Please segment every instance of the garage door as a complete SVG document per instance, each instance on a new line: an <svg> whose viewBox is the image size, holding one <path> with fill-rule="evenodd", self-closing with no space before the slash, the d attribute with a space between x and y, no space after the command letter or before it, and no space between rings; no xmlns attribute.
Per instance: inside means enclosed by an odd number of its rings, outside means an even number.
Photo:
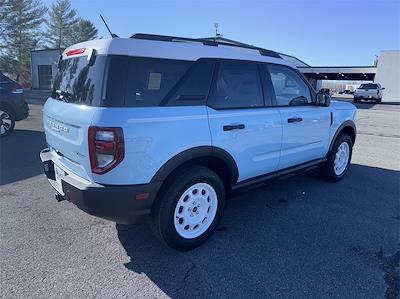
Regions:
<svg viewBox="0 0 400 299"><path fill-rule="evenodd" d="M39 85L39 89L47 89L47 90L51 89L52 85L52 66L50 65L38 65Z"/></svg>

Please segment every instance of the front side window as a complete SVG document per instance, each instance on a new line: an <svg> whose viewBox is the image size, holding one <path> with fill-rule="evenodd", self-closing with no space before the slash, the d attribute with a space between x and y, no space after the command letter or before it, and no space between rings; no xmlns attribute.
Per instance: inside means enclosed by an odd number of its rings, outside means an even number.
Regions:
<svg viewBox="0 0 400 299"><path fill-rule="evenodd" d="M264 106L263 97L258 70L257 64L249 62L227 61L222 61L220 64L215 84L208 103L212 107L217 109L232 108L241 108L262 107Z"/></svg>
<svg viewBox="0 0 400 299"><path fill-rule="evenodd" d="M312 103L312 99L309 87L307 85L297 73L292 69L288 67L279 65L274 65L270 64L268 68L275 94L277 106L286 106L303 105Z"/></svg>

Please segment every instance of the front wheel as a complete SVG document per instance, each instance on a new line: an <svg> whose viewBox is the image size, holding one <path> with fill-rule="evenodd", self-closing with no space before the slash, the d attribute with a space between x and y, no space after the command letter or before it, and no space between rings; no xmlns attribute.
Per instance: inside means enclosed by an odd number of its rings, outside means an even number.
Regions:
<svg viewBox="0 0 400 299"><path fill-rule="evenodd" d="M213 233L222 215L222 212L225 205L225 191L223 182L218 175L209 169L201 166L195 166L190 168L186 168L178 172L166 181L166 186L160 190L160 196L156 202L152 212L152 227L157 236L164 241L171 247L183 251L194 249L206 241Z"/></svg>
<svg viewBox="0 0 400 299"><path fill-rule="evenodd" d="M348 134L342 133L337 138L330 153L328 155L328 160L324 168L325 178L330 181L334 182L338 181L344 177L347 172L350 165L350 159L351 161L353 143L352 140Z"/></svg>
<svg viewBox="0 0 400 299"><path fill-rule="evenodd" d="M1 107L3 108L0 108L0 137L4 137L8 135L13 131L15 124L15 117L13 112L9 109L5 107Z"/></svg>

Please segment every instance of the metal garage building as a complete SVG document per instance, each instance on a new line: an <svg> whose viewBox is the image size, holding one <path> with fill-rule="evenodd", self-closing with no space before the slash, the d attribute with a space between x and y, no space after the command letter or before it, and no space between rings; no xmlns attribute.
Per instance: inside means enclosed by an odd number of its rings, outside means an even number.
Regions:
<svg viewBox="0 0 400 299"><path fill-rule="evenodd" d="M31 50L31 63L32 85L32 89L36 89L47 90L51 89L54 77L56 73L58 60L60 56L64 49L45 49L41 50Z"/></svg>
<svg viewBox="0 0 400 299"><path fill-rule="evenodd" d="M390 102L400 102L400 50L394 50L392 51L381 51L378 60L376 75L375 74L374 82L380 83L382 87L386 87L383 94L383 101Z"/></svg>

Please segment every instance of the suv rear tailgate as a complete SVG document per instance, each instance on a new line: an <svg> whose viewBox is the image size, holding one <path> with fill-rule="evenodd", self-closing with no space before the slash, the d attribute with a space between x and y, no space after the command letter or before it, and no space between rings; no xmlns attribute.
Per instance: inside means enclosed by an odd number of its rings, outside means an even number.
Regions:
<svg viewBox="0 0 400 299"><path fill-rule="evenodd" d="M53 161L58 165L63 167L67 172L71 172L87 180L92 181L92 179L88 149L88 129L91 124L94 114L98 108L88 106L69 103L49 98L44 107L43 114L43 118L46 140L49 147L53 154Z"/></svg>

